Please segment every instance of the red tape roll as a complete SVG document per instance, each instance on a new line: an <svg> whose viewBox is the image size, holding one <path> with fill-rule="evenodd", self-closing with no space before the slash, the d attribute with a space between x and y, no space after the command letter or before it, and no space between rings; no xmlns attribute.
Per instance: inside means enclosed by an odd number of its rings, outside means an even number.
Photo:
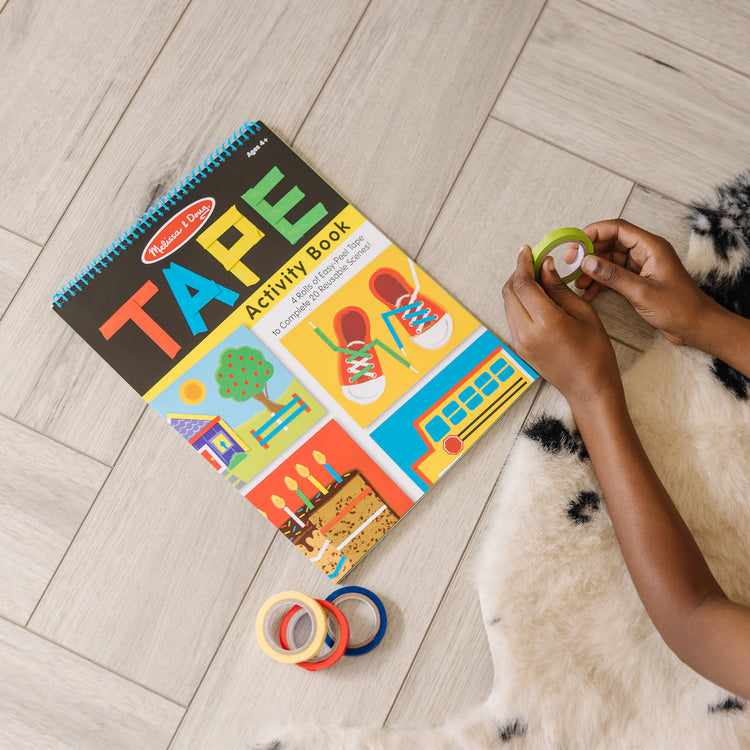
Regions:
<svg viewBox="0 0 750 750"><path fill-rule="evenodd" d="M338 636L326 657L319 659L313 658L307 661L297 662L297 665L309 671L319 671L335 664L345 653L349 643L350 633L349 624L341 610L326 600L322 599L316 599L326 612L326 616L334 618L338 626ZM289 629L292 624L297 625L295 616L302 608L296 605L287 612L281 620L279 638L282 647L286 649L294 648L292 641L293 637ZM299 616L309 616L308 612L303 610Z"/></svg>

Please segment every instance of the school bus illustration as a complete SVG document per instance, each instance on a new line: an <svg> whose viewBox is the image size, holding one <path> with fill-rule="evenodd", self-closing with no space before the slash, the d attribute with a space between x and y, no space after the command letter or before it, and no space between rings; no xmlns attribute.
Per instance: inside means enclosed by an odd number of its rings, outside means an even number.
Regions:
<svg viewBox="0 0 750 750"><path fill-rule="evenodd" d="M425 453L413 463L411 468L430 486L449 468L451 464L483 434L500 414L506 410L534 379L501 347L491 354L441 398L414 421L414 426L424 442L426 449Z"/></svg>

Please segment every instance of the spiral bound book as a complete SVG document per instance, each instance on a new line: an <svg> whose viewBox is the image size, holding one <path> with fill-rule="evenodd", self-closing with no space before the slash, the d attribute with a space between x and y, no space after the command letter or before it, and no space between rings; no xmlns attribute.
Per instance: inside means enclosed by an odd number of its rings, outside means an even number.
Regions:
<svg viewBox="0 0 750 750"><path fill-rule="evenodd" d="M536 374L314 171L263 123L247 123L54 296L53 308L219 473L332 580L340 580L471 446L535 380Z"/></svg>

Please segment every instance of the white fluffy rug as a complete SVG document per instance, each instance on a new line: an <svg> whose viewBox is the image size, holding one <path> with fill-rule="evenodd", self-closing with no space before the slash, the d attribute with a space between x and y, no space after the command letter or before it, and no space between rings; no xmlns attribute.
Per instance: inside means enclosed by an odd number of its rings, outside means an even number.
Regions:
<svg viewBox="0 0 750 750"><path fill-rule="evenodd" d="M559 413L542 415L518 440L503 475L491 546L486 550L477 584L495 668L495 683L488 701L471 715L438 728L410 732L329 727L291 728L279 733L267 747L289 750L300 748L508 748L512 750L730 750L750 747L750 705L698 676L669 651L647 617L627 573L592 467L568 410L561 406ZM750 380L697 350L675 347L658 335L646 353L623 375L628 402L637 429L650 458L727 595L750 606ZM693 232L685 265L704 289L729 308L750 318L750 171L694 206L690 219Z"/></svg>

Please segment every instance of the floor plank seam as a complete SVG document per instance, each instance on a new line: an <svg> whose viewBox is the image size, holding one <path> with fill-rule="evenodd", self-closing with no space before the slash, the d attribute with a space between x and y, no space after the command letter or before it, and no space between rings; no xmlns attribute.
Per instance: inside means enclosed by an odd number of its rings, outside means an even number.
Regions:
<svg viewBox="0 0 750 750"><path fill-rule="evenodd" d="M143 84L150 74L153 67L162 54L173 34L193 1L189 0L182 12L172 27L151 63L141 78L130 97L124 105L120 114L111 127L110 131L97 152L93 157L88 167L82 175L79 182L44 241L41 243L30 240L33 244L40 245L41 249L34 260L21 283L0 317L0 326L7 311L15 298L26 283L32 272L61 223L67 215L70 208L86 182L91 172L109 143ZM55 291L50 291L50 307L52 304L52 297ZM65 280L61 279L59 283L64 284Z"/></svg>
<svg viewBox="0 0 750 750"><path fill-rule="evenodd" d="M571 150L533 132L525 129L498 116L493 114L491 118L498 122L540 142L578 159L614 176L629 182L638 184L651 192L663 196L676 203L683 203L683 201L673 196L664 193L658 189L645 183L639 181L635 178L624 174L607 166L605 166L588 157Z"/></svg>
<svg viewBox="0 0 750 750"><path fill-rule="evenodd" d="M11 307L22 288L25 284L34 266L44 250L44 246L40 246L40 250L21 281L16 288L2 311L0 311L0 326L7 312ZM50 308L52 305L52 298L50 295Z"/></svg>
<svg viewBox="0 0 750 750"><path fill-rule="evenodd" d="M619 22L624 23L631 27L682 50L703 60L750 80L750 73L738 69L721 61L711 57L692 48L687 47L682 44L638 24L630 20L617 15L611 11L599 7L583 0L575 0L578 4L605 15Z"/></svg>
<svg viewBox="0 0 750 750"><path fill-rule="evenodd" d="M456 186L481 136L485 129L490 117L489 113L480 128L479 128L475 137L459 167L440 205L437 210L433 219L414 257L415 262L419 263L421 253L426 245L448 201L453 193Z"/></svg>
<svg viewBox="0 0 750 750"><path fill-rule="evenodd" d="M187 715L194 700L200 691L200 689L220 651L222 646L238 615L255 581L262 569L264 563L277 536L275 534L271 539L250 580L245 590L244 594L240 597L239 602L219 641L211 657L186 706L183 715L180 719L170 740L165 749L169 750L177 737L184 720Z"/></svg>
<svg viewBox="0 0 750 750"><path fill-rule="evenodd" d="M131 684L163 700L168 702L184 711L187 708L173 699L119 672L112 668L100 663L81 653L27 626L21 625L0 614L0 619L12 625L23 629L29 634L62 651L89 664Z"/></svg>
<svg viewBox="0 0 750 750"><path fill-rule="evenodd" d="M627 196L626 197L621 209L618 215L618 218L622 218L622 213L626 210L627 206L633 195L635 190L640 184L635 181L633 181Z"/></svg>
<svg viewBox="0 0 750 750"><path fill-rule="evenodd" d="M504 89L514 72L522 55L535 31L540 19L548 7L549 0L545 0L528 32L520 49L498 92L492 107L489 112L488 119L492 114L501 96Z"/></svg>
<svg viewBox="0 0 750 750"><path fill-rule="evenodd" d="M6 419L19 427L43 438L44 439L76 454L111 470L114 466L114 463L111 465L69 444L30 425L25 423L16 416L10 415L4 412L0 412L0 418Z"/></svg>
<svg viewBox="0 0 750 750"><path fill-rule="evenodd" d="M39 248L40 252L43 249L44 245L36 241L5 225L0 225L0 231L4 231L13 236Z"/></svg>
<svg viewBox="0 0 750 750"><path fill-rule="evenodd" d="M400 695L413 669L434 622L441 608L449 590L459 571L474 537L484 518L491 500L500 481L509 456L512 451L509 451L506 455L499 469L496 477L486 496L485 501L477 515L477 519L449 578L433 612L432 616L420 642L416 649L392 702L382 723L384 728L398 701ZM529 405L521 423L523 425L530 414L538 398L541 391L539 387ZM520 428L514 442L519 438Z"/></svg>
<svg viewBox="0 0 750 750"><path fill-rule="evenodd" d="M336 70L342 58L356 34L373 1L369 0L353 28L347 40L342 46L341 50L335 61L332 65L325 79L322 83L317 93L295 133L292 136L290 144L294 148L296 139L310 116L327 85L331 77Z"/></svg>
<svg viewBox="0 0 750 750"><path fill-rule="evenodd" d="M435 215L415 256L415 261L419 263L419 257L429 238L443 210L462 174L482 134L485 130L499 99L519 60L537 24L547 5L549 0L545 0L528 32L513 63L505 76L481 126L477 129L477 133L462 162Z"/></svg>
<svg viewBox="0 0 750 750"><path fill-rule="evenodd" d="M102 492L107 485L118 462L133 436L145 413L148 407L145 403L140 414L127 438L124 442L112 466L107 473L89 507L78 526L41 594L28 619L25 627L29 628L32 620L34 616L56 576L69 552L76 540L98 500Z"/></svg>
<svg viewBox="0 0 750 750"><path fill-rule="evenodd" d="M9 616L0 612L0 621L2 621L10 624L25 630L26 629L24 624L22 621L18 621L13 619Z"/></svg>

